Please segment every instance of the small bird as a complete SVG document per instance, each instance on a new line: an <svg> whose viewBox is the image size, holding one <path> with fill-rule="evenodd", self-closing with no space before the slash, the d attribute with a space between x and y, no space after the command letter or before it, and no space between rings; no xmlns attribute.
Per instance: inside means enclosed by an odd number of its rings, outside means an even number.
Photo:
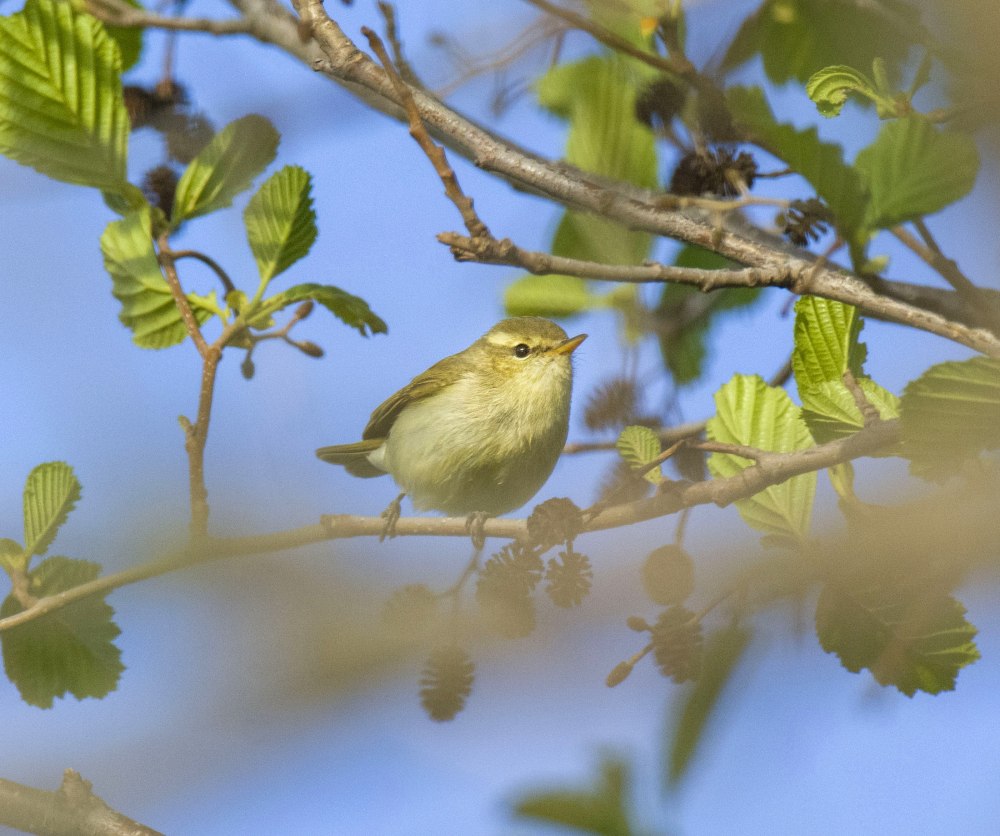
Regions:
<svg viewBox="0 0 1000 836"><path fill-rule="evenodd" d="M502 320L466 349L440 360L390 397L373 412L359 442L318 448L316 455L325 462L344 466L351 474L364 478L390 474L403 492L383 513L387 521L383 536L392 535L402 498L408 494L417 510L437 510L453 516L466 516L475 539L481 544L483 520L518 509L536 494L553 470L567 438L572 380L571 354L586 338L586 333L570 338L560 326L542 317L526 316Z"/></svg>

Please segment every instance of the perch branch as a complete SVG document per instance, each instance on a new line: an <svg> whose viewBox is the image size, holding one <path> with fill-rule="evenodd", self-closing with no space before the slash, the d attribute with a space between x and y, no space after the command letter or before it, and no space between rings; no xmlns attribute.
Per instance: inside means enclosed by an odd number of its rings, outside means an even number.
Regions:
<svg viewBox="0 0 1000 836"><path fill-rule="evenodd" d="M585 522L584 531L607 530L673 514L686 508L709 503L724 506L800 474L818 470L884 450L898 442L900 434L897 420L879 422L850 436L804 450L787 453L758 453L760 461L731 477L692 483L671 483L670 489L649 498L603 509ZM279 552L323 541L363 537L379 537L384 529L384 520L379 516L330 515L322 518L319 524L261 535L223 538L204 537L191 543L187 548L163 557L39 599L30 607L0 620L0 632L21 625L92 595L105 594L117 588L171 572L220 559L244 555ZM449 536L467 538L468 532L465 518L400 518L396 525L396 536ZM526 519L490 519L484 523L484 536L526 540L528 536Z"/></svg>

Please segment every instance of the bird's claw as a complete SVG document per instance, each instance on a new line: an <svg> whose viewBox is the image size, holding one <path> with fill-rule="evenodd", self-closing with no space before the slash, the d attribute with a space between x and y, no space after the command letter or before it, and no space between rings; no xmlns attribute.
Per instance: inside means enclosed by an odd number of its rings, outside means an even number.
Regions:
<svg viewBox="0 0 1000 836"><path fill-rule="evenodd" d="M486 512L474 512L467 517L465 526L468 533L470 534L474 548L478 551L482 550L485 544L486 537L484 530L485 523L489 516Z"/></svg>
<svg viewBox="0 0 1000 836"><path fill-rule="evenodd" d="M396 537L396 524L401 515L401 502L406 494L404 493L396 497L387 507L382 513L381 516L385 521L379 537L379 542L383 542L386 538L390 539Z"/></svg>

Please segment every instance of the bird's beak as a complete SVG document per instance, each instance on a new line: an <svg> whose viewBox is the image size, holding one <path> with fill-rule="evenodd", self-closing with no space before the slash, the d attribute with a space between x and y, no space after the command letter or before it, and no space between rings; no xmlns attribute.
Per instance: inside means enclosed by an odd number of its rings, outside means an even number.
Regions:
<svg viewBox="0 0 1000 836"><path fill-rule="evenodd" d="M552 348L551 351L556 354L570 354L587 338L587 334L582 334L566 339Z"/></svg>

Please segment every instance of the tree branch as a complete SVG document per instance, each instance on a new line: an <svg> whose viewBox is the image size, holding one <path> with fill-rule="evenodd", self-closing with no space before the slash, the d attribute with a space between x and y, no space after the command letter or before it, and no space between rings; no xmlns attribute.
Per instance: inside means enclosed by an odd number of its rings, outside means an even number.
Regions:
<svg viewBox="0 0 1000 836"><path fill-rule="evenodd" d="M199 18L167 17L136 8L118 0L85 0L86 11L109 25L127 28L156 28L174 31L201 32L217 35L248 34L250 30L248 22L242 19L222 20Z"/></svg>
<svg viewBox="0 0 1000 836"><path fill-rule="evenodd" d="M951 285L960 297L964 299L968 308L978 312L982 321L994 327L1000 326L1000 305L981 288L972 282L958 267L955 261L946 257L941 250L926 224L918 218L914 224L923 239L923 244L902 226L893 227L892 233L902 243L917 255Z"/></svg>
<svg viewBox="0 0 1000 836"><path fill-rule="evenodd" d="M942 298L931 294L916 294L889 281L880 282L877 291L861 278L832 264L810 272L814 258L762 243L754 238L658 205L659 196L624 183L612 183L563 163L551 163L484 128L423 91L413 89L412 94L421 119L432 136L479 167L506 180L517 189L542 196L570 208L600 215L625 227L667 237L709 249L746 266L775 273L784 270L798 277L788 289L798 295L813 295L857 306L863 315L920 329L959 343L989 356L1000 357L1000 336L986 328L968 324L969 317L950 317L941 310L965 308L946 299L933 308L923 304L927 299ZM230 0L243 14L248 33L265 43L273 43L344 86L373 108L397 119L404 118L402 104L387 73L364 55L327 14L320 0L297 0L300 22L275 0ZM311 33L316 43L302 36L303 30Z"/></svg>
<svg viewBox="0 0 1000 836"><path fill-rule="evenodd" d="M585 522L583 531L606 530L672 514L686 508L710 503L725 506L799 474L818 470L885 450L898 442L900 435L898 420L879 422L850 436L808 449L789 453L770 453L735 476L693 483L679 482L668 483L666 490L650 498L603 509ZM220 538L203 537L184 549L156 560L99 578L56 594L39 599L30 607L0 620L0 631L16 627L90 596L107 593L120 587L185 568L235 556L276 552L324 541L381 535L384 529L383 518L348 515L329 515L322 518L320 524L255 536ZM466 518L415 517L399 519L395 528L397 536L438 536L469 537ZM488 537L528 540L527 521L523 519L490 519L485 522L483 532Z"/></svg>
<svg viewBox="0 0 1000 836"><path fill-rule="evenodd" d="M800 277L792 274L788 265L783 265L772 271L755 268L716 270L672 266L651 262L640 265L613 265L559 256L544 252L523 250L508 239L497 240L491 237L472 238L453 232L444 232L437 235L438 240L450 247L456 259L466 261L517 267L537 275L558 274L577 276L582 278L630 283L676 283L692 285L706 292L723 288L742 287L775 287L788 288Z"/></svg>
<svg viewBox="0 0 1000 836"><path fill-rule="evenodd" d="M54 792L40 790L0 778L0 824L42 836L163 836L159 832L137 822L112 809L91 791L91 784L72 769L66 769L60 788Z"/></svg>

